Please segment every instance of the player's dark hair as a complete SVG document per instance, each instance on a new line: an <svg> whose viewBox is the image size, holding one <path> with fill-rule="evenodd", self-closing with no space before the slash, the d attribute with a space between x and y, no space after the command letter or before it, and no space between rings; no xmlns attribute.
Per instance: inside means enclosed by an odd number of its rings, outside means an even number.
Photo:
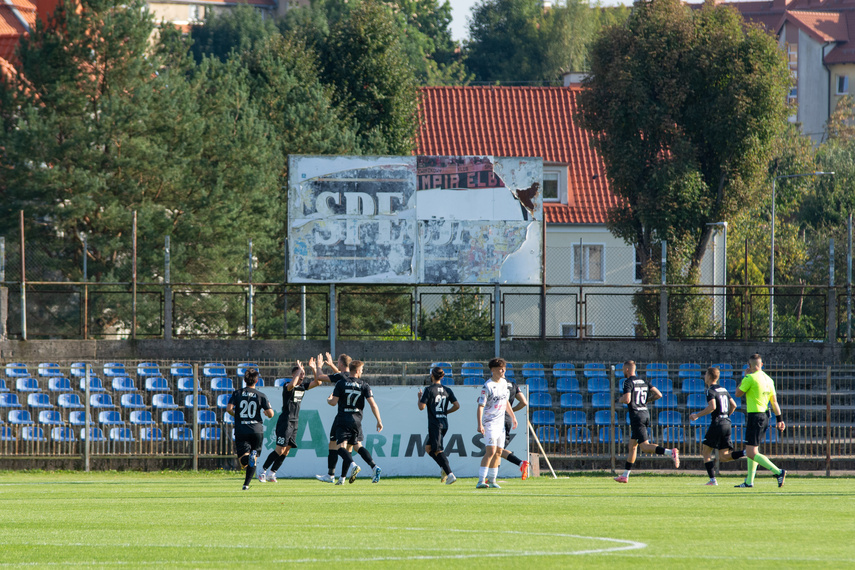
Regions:
<svg viewBox="0 0 855 570"><path fill-rule="evenodd" d="M504 359L500 358L494 358L489 361L488 366L490 369L502 367L505 367L507 363Z"/></svg>
<svg viewBox="0 0 855 570"><path fill-rule="evenodd" d="M294 375L302 369L298 366L294 366L291 370L291 374Z"/></svg>
<svg viewBox="0 0 855 570"><path fill-rule="evenodd" d="M348 355L344 353L343 353L339 355L338 360L340 362L348 369L352 361L352 358Z"/></svg>
<svg viewBox="0 0 855 570"><path fill-rule="evenodd" d="M761 360L762 356L758 353L754 353L749 357L749 361L756 361Z"/></svg>
<svg viewBox="0 0 855 570"><path fill-rule="evenodd" d="M624 362L624 366L636 366L636 362L633 360L627 360Z"/></svg>
<svg viewBox="0 0 855 570"><path fill-rule="evenodd" d="M720 371L718 367L712 367L712 366L707 369L707 373L710 374L713 379L717 381L720 377Z"/></svg>
<svg viewBox="0 0 855 570"><path fill-rule="evenodd" d="M259 373L257 369L251 368L245 371L244 377L244 381L248 387L256 384L259 378Z"/></svg>
<svg viewBox="0 0 855 570"><path fill-rule="evenodd" d="M432 368L431 373L432 378L435 380L439 380L443 378L445 374L444 370L440 367L439 366Z"/></svg>
<svg viewBox="0 0 855 570"><path fill-rule="evenodd" d="M364 366L364 362L359 360L352 360L349 364L349 371L355 373L360 367Z"/></svg>

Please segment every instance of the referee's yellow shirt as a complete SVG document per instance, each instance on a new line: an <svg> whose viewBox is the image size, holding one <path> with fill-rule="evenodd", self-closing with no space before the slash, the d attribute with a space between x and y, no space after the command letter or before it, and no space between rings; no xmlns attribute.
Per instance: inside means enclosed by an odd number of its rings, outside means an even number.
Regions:
<svg viewBox="0 0 855 570"><path fill-rule="evenodd" d="M773 380L761 370L759 371L746 375L740 383L739 388L745 395L746 408L748 413L766 412L772 397L776 394Z"/></svg>

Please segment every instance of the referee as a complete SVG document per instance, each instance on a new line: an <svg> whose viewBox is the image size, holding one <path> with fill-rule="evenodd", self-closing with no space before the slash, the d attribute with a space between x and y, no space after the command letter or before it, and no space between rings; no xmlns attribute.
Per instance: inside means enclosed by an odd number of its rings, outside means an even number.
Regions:
<svg viewBox="0 0 855 570"><path fill-rule="evenodd" d="M738 459L744 456L748 458L747 474L744 482L736 487L741 488L752 488L758 464L773 472L776 476L779 487L783 486L786 475L786 470L778 468L765 456L758 452L759 445L764 439L768 428L769 418L769 406L777 419L776 428L782 432L786 429L780 406L777 401L775 388L773 380L762 370L763 364L761 356L755 352L749 359L747 372L736 391L736 397L745 397L747 411L744 450L732 453L733 459Z"/></svg>

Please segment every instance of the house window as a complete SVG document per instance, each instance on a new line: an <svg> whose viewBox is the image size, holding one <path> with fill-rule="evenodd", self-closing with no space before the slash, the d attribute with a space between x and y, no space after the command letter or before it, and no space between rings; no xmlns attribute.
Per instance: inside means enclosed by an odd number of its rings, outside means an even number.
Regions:
<svg viewBox="0 0 855 570"><path fill-rule="evenodd" d="M191 4L189 7L189 21L192 22L201 20L201 8L199 5L195 5Z"/></svg>
<svg viewBox="0 0 855 570"><path fill-rule="evenodd" d="M590 338L593 334L593 324L588 324L583 327L580 327L574 324L561 323L561 336L564 338Z"/></svg>
<svg viewBox="0 0 855 570"><path fill-rule="evenodd" d="M634 261L634 281L637 283L641 283L643 280L643 270L642 263L639 257L637 247L633 247Z"/></svg>
<svg viewBox="0 0 855 570"><path fill-rule="evenodd" d="M789 67L793 83L788 96L788 103L793 105L797 103L798 97L798 45L796 44L787 43L786 45Z"/></svg>
<svg viewBox="0 0 855 570"><path fill-rule="evenodd" d="M848 76L837 76L837 90L836 95L848 95Z"/></svg>
<svg viewBox="0 0 855 570"><path fill-rule="evenodd" d="M580 244L573 246L574 281L578 282L600 282L604 281L604 248L602 244L590 245L592 244Z"/></svg>
<svg viewBox="0 0 855 570"><path fill-rule="evenodd" d="M567 203L567 171L566 167L552 166L544 166L543 171L543 180L542 197L544 201L551 202L549 201Z"/></svg>

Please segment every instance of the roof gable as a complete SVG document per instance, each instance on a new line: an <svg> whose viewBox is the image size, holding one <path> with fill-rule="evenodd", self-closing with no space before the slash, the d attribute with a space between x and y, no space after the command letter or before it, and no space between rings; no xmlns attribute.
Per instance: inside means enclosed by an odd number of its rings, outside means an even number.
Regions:
<svg viewBox="0 0 855 570"><path fill-rule="evenodd" d="M578 109L577 102L580 87L525 87L480 86L476 87L421 87L420 122L416 155L485 155L517 157L542 157L546 165L567 165L568 204L546 203L544 209L547 223L604 223L609 209L617 204L617 199L607 186L604 163L590 146L590 134L575 123L574 116Z"/></svg>

